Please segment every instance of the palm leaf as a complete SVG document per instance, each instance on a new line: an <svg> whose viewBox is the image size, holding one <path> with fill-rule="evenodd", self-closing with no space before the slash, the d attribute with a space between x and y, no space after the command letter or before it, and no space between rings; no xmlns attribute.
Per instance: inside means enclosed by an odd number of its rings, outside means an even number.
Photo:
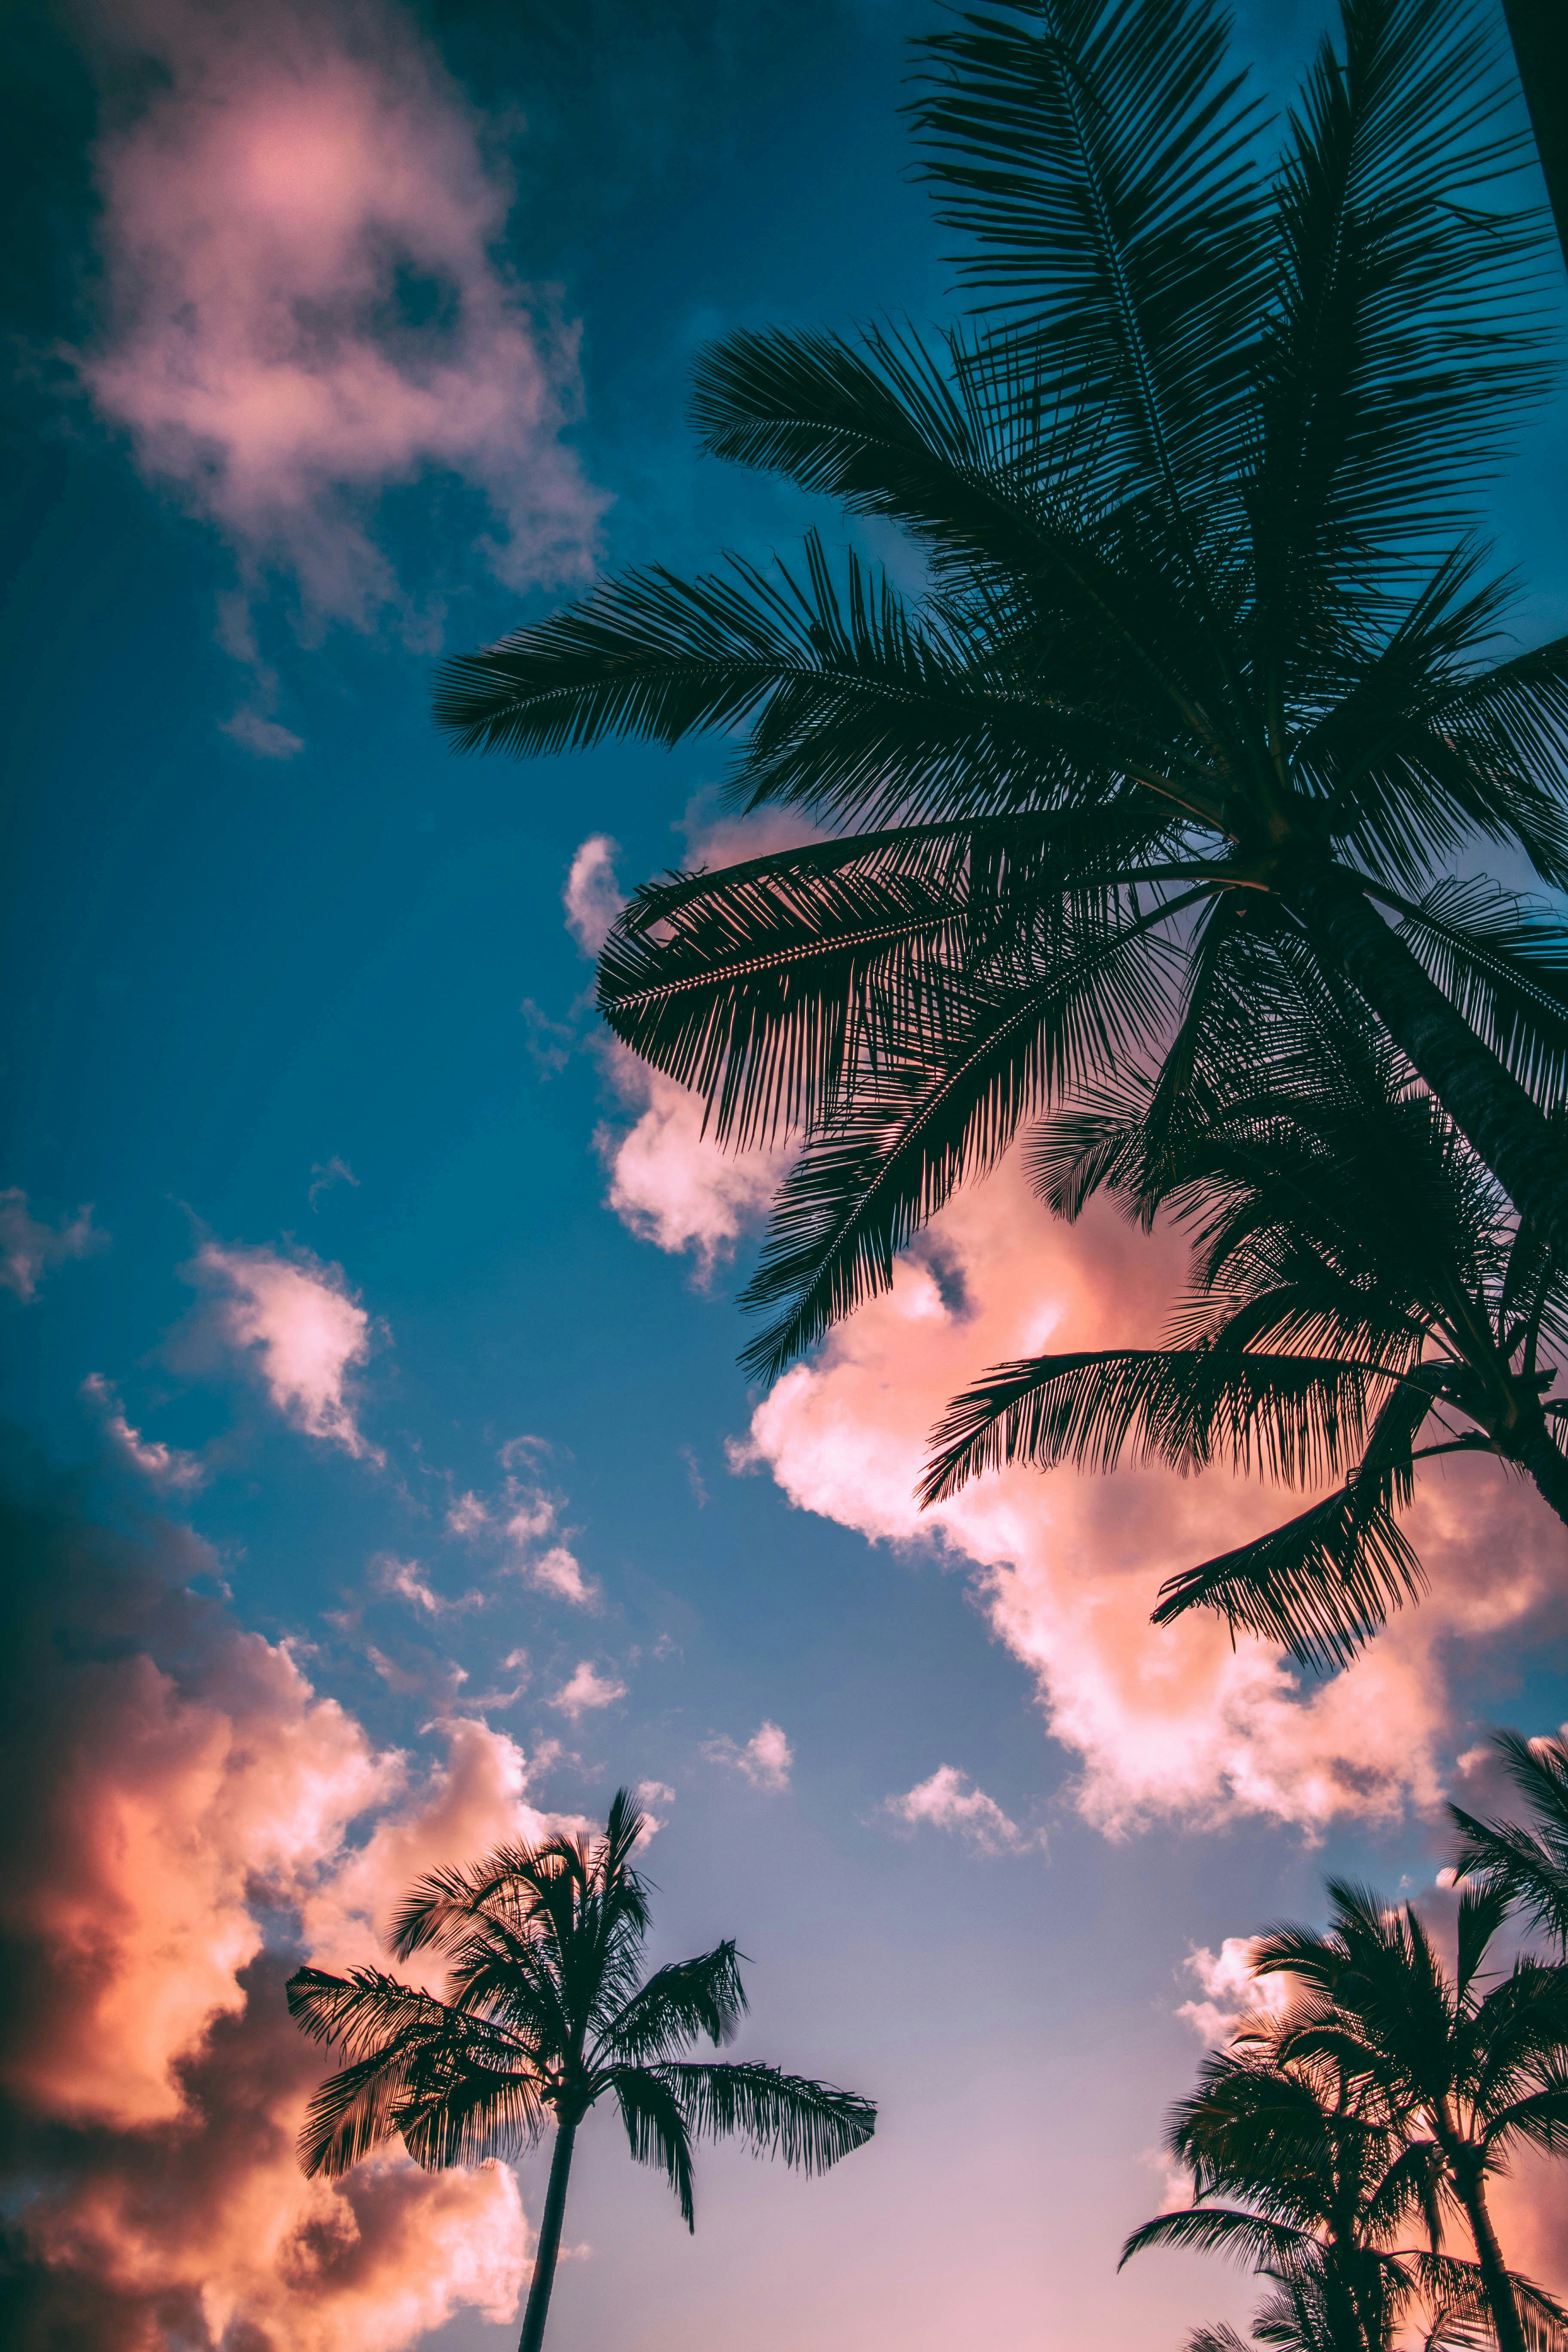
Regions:
<svg viewBox="0 0 1568 2352"><path fill-rule="evenodd" d="M668 2087L692 2133L715 2138L733 2137L742 2139L756 2153L772 2155L809 2175L824 2172L873 2137L877 2115L875 2103L827 2083L792 2076L766 2064L693 2063L667 2063L650 2070Z"/></svg>

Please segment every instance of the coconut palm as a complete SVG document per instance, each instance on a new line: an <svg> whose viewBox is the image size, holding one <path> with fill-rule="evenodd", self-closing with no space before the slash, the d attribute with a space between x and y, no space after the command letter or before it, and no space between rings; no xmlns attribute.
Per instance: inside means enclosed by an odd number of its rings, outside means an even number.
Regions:
<svg viewBox="0 0 1568 2352"><path fill-rule="evenodd" d="M1508 591L1484 572L1468 503L1543 375L1529 303L1539 230L1500 206L1523 149L1481 18L1454 0L1342 0L1339 41L1316 55L1271 174L1216 0L1006 0L919 43L914 126L975 310L953 333L740 331L700 359L692 412L704 446L906 532L927 584L906 595L875 565L808 537L801 564L680 579L658 566L607 582L584 602L445 668L436 713L456 746L537 755L631 736L673 744L704 729L738 737L735 802L787 803L823 841L639 890L605 948L599 998L613 1030L655 1066L702 1092L714 1136L736 1146L791 1127L805 1137L748 1301L773 1314L745 1360L768 1377L890 1276L898 1248L1045 1101L1142 1054L1175 1071L1265 966L1317 971L1362 999L1540 1234L1568 1256L1568 1158L1544 1116L1568 1056L1564 932L1505 890L1447 879L1450 860L1496 844L1553 884L1568 879L1560 759L1568 705L1568 639L1499 659Z"/></svg>
<svg viewBox="0 0 1568 2352"><path fill-rule="evenodd" d="M625 1789L616 1794L602 1838L561 1834L533 1844L505 1844L473 1866L434 1870L414 1886L393 1924L389 1946L399 1959L433 1950L447 1963L446 2000L366 1968L342 1978L302 1968L287 1986L289 2011L311 2038L341 2050L347 2063L321 2087L300 2137L300 2159L307 2173L335 2177L394 2137L431 2169L526 2152L552 2124L555 2140L521 2341L521 2352L539 2352L551 2297L576 2132L593 2106L608 2097L617 2106L634 2158L664 2169L689 2229L694 2228L691 2139L731 2136L809 2174L823 2171L872 2137L876 2110L868 2099L759 2063L692 2063L678 2055L702 2036L718 2045L731 2037L746 2005L734 1942L641 1977L641 1955L649 1922L647 1884L630 1860L646 1824Z"/></svg>
<svg viewBox="0 0 1568 2352"><path fill-rule="evenodd" d="M1489 2323L1501 2352L1527 2352L1527 2322L1543 2308L1538 2291L1521 2285L1506 2268L1489 2206L1487 2186L1521 2146L1559 2153L1568 2145L1568 1979L1562 1969L1521 1957L1486 1990L1489 1949L1508 1909L1506 1896L1495 1886L1465 1892L1458 1909L1456 1971L1450 1976L1412 1905L1390 1911L1371 1890L1331 1880L1331 1922L1326 1933L1291 1925L1259 1938L1252 1958L1257 1972L1285 1972L1299 1989L1298 2007L1278 2039L1280 2061L1331 2063L1367 2107L1405 2137L1410 2164L1426 2168L1427 2206L1436 2233L1447 2209L1462 2212L1472 2238ZM1554 2326L1568 2322L1552 2305L1547 2311Z"/></svg>
<svg viewBox="0 0 1568 2352"><path fill-rule="evenodd" d="M1277 2287L1253 2324L1254 2339L1289 2352L1384 2352L1422 2314L1428 2351L1490 2333L1486 2282L1479 2265L1444 2250L1442 2158L1430 2145L1409 2135L1404 2112L1379 2084L1336 2051L1303 2044L1300 2028L1317 2019L1299 2011L1243 2020L1231 2042L1205 2060L1196 2089L1173 2109L1166 2125L1165 2147L1193 2178L1193 2205L1155 2217L1128 2238L1121 2261L1158 2245L1221 2252L1251 2263ZM1537 2352L1561 2352L1568 2316L1531 2282L1510 2274L1510 2286ZM1200 2330L1186 2352L1236 2352L1230 2331ZM1259 1948L1254 1956L1258 1973L1270 1964Z"/></svg>
<svg viewBox="0 0 1568 2352"><path fill-rule="evenodd" d="M994 1367L952 1405L934 1436L921 1498L939 1501L982 1470L1016 1461L1111 1470L1125 1458L1196 1471L1218 1461L1298 1486L1336 1482L1330 1495L1260 1538L1167 1580L1154 1617L1160 1623L1203 1605L1319 1666L1344 1661L1420 1581L1420 1566L1397 1522L1422 1459L1479 1450L1529 1475L1557 1515L1568 1521L1568 1464L1561 1442L1568 1403L1546 1396L1568 1339L1568 1269L1510 1214L1500 1189L1430 1095L1401 1084L1393 1055L1348 1024L1322 1024L1298 1045L1235 1056L1183 1093L1184 1119L1158 1117L1159 1092L1125 1083L1037 1132L1033 1172L1049 1204L1069 1217L1103 1188L1147 1223L1164 1208L1196 1242L1191 1289L1173 1314L1163 1347L1061 1352Z"/></svg>
<svg viewBox="0 0 1568 2352"><path fill-rule="evenodd" d="M1496 1887L1509 1903L1547 1933L1568 1958L1568 1743L1559 1737L1530 1738L1505 1729L1494 1735L1494 1743L1517 1791L1533 1817L1533 1827L1505 1822L1484 1822L1452 1805L1449 1811L1461 1834L1456 1876Z"/></svg>
<svg viewBox="0 0 1568 2352"><path fill-rule="evenodd" d="M1193 2176L1194 2203L1157 2217L1131 2234L1121 2261L1160 2245L1220 2252L1250 2263L1278 2287L1253 2330L1259 2342L1299 2345L1304 2352L1384 2352L1417 2304L1452 2320L1474 2315L1479 2287L1472 2266L1432 2250L1400 2250L1399 2240L1425 2219L1431 2168L1409 2151L1375 2095L1369 2096L1328 2057L1281 2057L1277 2028L1255 2021L1204 2063L1196 2090L1173 2110L1165 2132L1165 2147Z"/></svg>

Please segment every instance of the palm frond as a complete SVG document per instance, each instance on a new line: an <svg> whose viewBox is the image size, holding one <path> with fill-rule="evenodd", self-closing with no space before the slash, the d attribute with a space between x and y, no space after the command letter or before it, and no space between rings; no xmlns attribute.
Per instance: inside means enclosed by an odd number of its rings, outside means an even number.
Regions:
<svg viewBox="0 0 1568 2352"><path fill-rule="evenodd" d="M634 2159L664 2170L689 2232L694 2230L694 2199L689 2123L679 2098L660 2072L634 2065L617 2065L611 2070L611 2080Z"/></svg>
<svg viewBox="0 0 1568 2352"><path fill-rule="evenodd" d="M824 2172L871 2138L877 2119L876 2103L826 2083L792 2076L768 2064L666 2063L648 2070L668 2086L693 2134L715 2138L739 2137L757 2154L770 2154L809 2175Z"/></svg>
<svg viewBox="0 0 1568 2352"><path fill-rule="evenodd" d="M604 2028L602 2045L620 2062L634 2063L670 2057L703 2034L717 2045L731 2040L748 2005L739 1971L737 1947L731 1938L695 1959L668 1965L657 1971Z"/></svg>

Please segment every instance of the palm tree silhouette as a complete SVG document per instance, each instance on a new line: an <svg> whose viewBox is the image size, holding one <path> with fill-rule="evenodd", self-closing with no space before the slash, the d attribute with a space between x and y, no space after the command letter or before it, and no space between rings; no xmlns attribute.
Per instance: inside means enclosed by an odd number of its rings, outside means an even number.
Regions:
<svg viewBox="0 0 1568 2352"><path fill-rule="evenodd" d="M1461 1834L1455 1876L1495 1886L1510 1907L1521 1910L1551 1937L1568 1957L1568 1745L1561 1737L1530 1738L1507 1729L1493 1736L1512 1783L1533 1816L1533 1827L1501 1822L1484 1822L1452 1805L1449 1812Z"/></svg>
<svg viewBox="0 0 1568 2352"><path fill-rule="evenodd" d="M787 803L830 839L640 889L612 932L600 966L600 1006L632 1049L706 1098L711 1134L736 1146L794 1127L805 1136L747 1303L773 1314L744 1360L766 1378L890 1278L897 1250L1044 1103L1141 1055L1178 1070L1217 1017L1250 1002L1259 967L1319 972L1360 996L1542 1238L1568 1258L1568 1157L1543 1114L1568 1066L1568 933L1503 887L1447 878L1451 859L1495 843L1553 885L1568 879L1562 777L1568 638L1498 661L1507 586L1483 574L1469 501L1542 377L1539 330L1524 299L1543 247L1536 224L1500 207L1500 184L1529 153L1482 17L1456 0L1345 0L1306 78L1272 176L1215 0L1005 0L916 44L922 85L910 113L975 311L954 333L739 331L699 360L692 412L703 446L905 531L929 586L907 597L875 566L808 537L802 565L680 579L658 567L607 582L584 602L444 668L436 717L457 747L546 754L627 735L671 744L705 729L742 736L732 802Z"/></svg>
<svg viewBox="0 0 1568 2352"><path fill-rule="evenodd" d="M1388 1910L1371 1890L1331 1880L1331 1923L1326 1934L1290 1925L1268 1932L1253 1949L1255 1971L1287 1973L1300 1988L1297 2011L1278 2040L1281 2061L1326 2061L1405 2138L1411 2178L1425 2177L1424 2194L1436 2247L1445 2207L1463 2211L1474 2245L1488 2315L1500 2352L1527 2352L1526 2320L1545 2312L1553 2326L1568 2326L1568 2315L1507 2272L1490 2214L1486 2188L1521 2144L1560 2154L1568 2144L1568 1979L1562 1969L1524 1957L1484 1991L1488 1950L1507 1910L1507 1898L1497 1886L1465 1892L1458 1911L1457 1972L1449 1976L1412 1905Z"/></svg>
<svg viewBox="0 0 1568 2352"><path fill-rule="evenodd" d="M1557 1373L1546 1357L1568 1345L1568 1266L1544 1249L1430 1095L1401 1083L1394 1055L1350 1025L1323 1021L1305 1038L1210 1073L1185 1092L1177 1121L1158 1091L1127 1083L1041 1129L1031 1144L1036 1181L1056 1211L1073 1217L1102 1188L1147 1224L1163 1208L1187 1225L1196 1244L1191 1290L1172 1316L1166 1346L1058 1353L997 1366L952 1404L934 1435L921 1498L940 1501L983 1470L1015 1462L1111 1470L1123 1460L1164 1462L1186 1473L1219 1462L1298 1486L1338 1479L1334 1491L1279 1528L1166 1580L1154 1622L1206 1606L1317 1667L1344 1662L1422 1580L1419 1564L1396 1522L1421 1459L1460 1452L1489 1452L1530 1477L1559 1517L1568 1521L1568 1463L1559 1440L1568 1403L1545 1400Z"/></svg>
<svg viewBox="0 0 1568 2352"><path fill-rule="evenodd" d="M1121 2262L1156 2246L1211 2251L1248 2261L1278 2288L1254 2326L1258 2341L1315 2352L1385 2352L1401 2323L1422 2304L1438 2323L1463 2324L1485 2314L1477 2266L1432 2251L1398 2249L1397 2239L1423 2219L1427 2168L1410 2154L1375 2094L1370 2095L1329 2056L1282 2056L1278 2025L1250 2020L1231 2044L1205 2061L1196 2090L1171 2111L1165 2147L1194 2176L1194 2204L1157 2216L1128 2237ZM1200 2330L1187 2352L1235 2352L1229 2331Z"/></svg>
<svg viewBox="0 0 1568 2352"><path fill-rule="evenodd" d="M504 1845L470 1868L437 1869L416 1885L392 1924L390 1948L399 1959L430 1949L446 1958L449 1998L443 2000L372 1969L342 1978L302 1968L286 1988L290 2013L311 2038L340 2049L348 2062L321 2087L300 2138L305 2172L335 2177L395 2136L419 2165L435 2168L526 2152L552 2123L554 2144L520 2351L539 2352L559 2250L575 2134L590 2109L608 2095L617 2105L634 2158L664 2168L689 2229L694 2228L691 2138L733 2137L809 2174L823 2171L872 2137L877 2111L869 2100L761 2063L690 2063L677 2055L703 2035L717 2045L731 2038L746 2004L733 1941L642 1979L640 1961L649 1921L647 1885L630 1861L646 1822L624 1789L616 1794L602 1838L559 1835L538 1843Z"/></svg>

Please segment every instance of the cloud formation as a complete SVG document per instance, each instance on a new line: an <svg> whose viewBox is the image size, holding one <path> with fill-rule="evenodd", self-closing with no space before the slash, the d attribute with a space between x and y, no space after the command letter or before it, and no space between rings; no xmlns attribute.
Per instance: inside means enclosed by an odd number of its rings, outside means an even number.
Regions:
<svg viewBox="0 0 1568 2352"><path fill-rule="evenodd" d="M601 1675L589 1660L579 1662L569 1680L546 1703L575 1722L584 1714L603 1710L627 1696L627 1685L611 1675Z"/></svg>
<svg viewBox="0 0 1568 2352"><path fill-rule="evenodd" d="M1429 1599L1404 1613L1349 1671L1322 1684L1303 1681L1277 1653L1203 1616L1159 1632L1147 1620L1162 1579L1261 1529L1291 1503L1276 1489L1217 1475L1189 1480L1156 1469L1106 1478L1017 1471L988 1478L922 1517L911 1496L930 1431L949 1398L989 1365L1058 1346L1134 1345L1153 1339L1184 1261L1169 1235L1152 1244L1100 1211L1069 1229L1048 1220L1010 1158L988 1182L959 1195L898 1269L893 1289L837 1328L814 1360L793 1369L756 1410L735 1465L768 1466L792 1501L883 1542L938 1544L968 1568L993 1629L1031 1674L1049 1730L1081 1761L1076 1800L1086 1817L1114 1835L1160 1818L1273 1817L1317 1834L1334 1818L1387 1819L1438 1802L1456 1731L1449 1661L1561 1611L1561 1530L1533 1496L1482 1462L1426 1477L1411 1531L1433 1574Z"/></svg>
<svg viewBox="0 0 1568 2352"><path fill-rule="evenodd" d="M90 1374L81 1384L81 1395L100 1415L105 1434L119 1457L158 1489L164 1492L193 1491L205 1482L206 1466L195 1454L161 1441L147 1439L129 1423L116 1388L100 1374Z"/></svg>
<svg viewBox="0 0 1568 2352"><path fill-rule="evenodd" d="M1197 1982L1202 1997L1181 2003L1175 2011L1206 2044L1216 2045L1228 2042L1247 2016L1279 2017L1289 2004L1292 1990L1290 1979L1276 1972L1255 1977L1252 1965L1261 1939L1253 1936L1225 1937L1217 1954L1205 1946L1193 1949L1184 1966Z"/></svg>
<svg viewBox="0 0 1568 2352"><path fill-rule="evenodd" d="M353 1293L340 1265L324 1264L304 1250L287 1256L270 1248L208 1243L203 1244L186 1274L211 1295L210 1329L226 1347L251 1359L273 1406L292 1427L379 1466L385 1455L365 1437L359 1426L352 1377L369 1360L374 1334L370 1316Z"/></svg>
<svg viewBox="0 0 1568 2352"><path fill-rule="evenodd" d="M79 1207L75 1217L56 1227L30 1214L27 1193L18 1186L0 1190L0 1286L26 1304L35 1298L40 1278L70 1259L83 1257L109 1245L109 1235L93 1224L91 1203Z"/></svg>
<svg viewBox="0 0 1568 2352"><path fill-rule="evenodd" d="M1021 1829L988 1794L955 1768L943 1763L927 1779L900 1796L889 1797L883 1809L910 1829L924 1825L957 1832L984 1853L1016 1853L1032 1846L1043 1846L1044 1840Z"/></svg>
<svg viewBox="0 0 1568 2352"><path fill-rule="evenodd" d="M300 744L270 714L274 684L256 645L254 602L268 574L288 579L307 636L334 619L366 630L389 608L415 619L375 523L381 492L427 477L457 478L480 495L489 518L471 543L493 572L516 588L586 577L603 504L561 436L579 407L578 332L513 277L499 256L511 193L478 117L403 10L385 0L200 5L200 0L132 0L112 17L115 40L157 61L145 108L110 131L98 152L108 311L103 339L79 366L102 414L129 434L139 467L219 530L236 556L242 588L223 613L221 639L257 673L258 694L228 726L254 751L285 757Z"/></svg>
<svg viewBox="0 0 1568 2352"><path fill-rule="evenodd" d="M496 2323L510 2318L525 2267L527 2234L513 2176L499 2165L429 2177L392 2153L337 2185L302 2179L292 2144L323 2061L288 2021L281 1991L295 1956L270 1947L267 1922L290 1921L299 1949L326 1966L374 1960L376 1927L415 1872L552 1825L527 1801L527 1766L514 1744L476 1722L450 1722L433 1766L374 1747L351 1714L314 1690L289 1649L246 1632L189 1584L215 1566L202 1546L174 1528L136 1544L86 1526L49 1500L0 1505L0 1744L10 1785L30 1792L0 1823L0 2163L5 2175L8 2342L27 2352L70 2341L148 2352L245 2344L253 2352L397 2352L468 2306Z"/></svg>
<svg viewBox="0 0 1568 2352"><path fill-rule="evenodd" d="M562 896L567 928L583 954L596 959L625 901L614 866L619 845L607 835L595 834L582 843L574 856Z"/></svg>
<svg viewBox="0 0 1568 2352"><path fill-rule="evenodd" d="M710 1760L738 1770L755 1787L775 1794L789 1788L794 1759L793 1749L782 1727L766 1719L742 1746L725 1736L705 1742L702 1753Z"/></svg>
<svg viewBox="0 0 1568 2352"><path fill-rule="evenodd" d="M510 1465L531 1456L534 1441L521 1440L501 1448L500 1458L506 1475L500 1491L488 1496L468 1489L449 1504L445 1518L447 1534L498 1555L501 1571L516 1575L531 1586L572 1605L593 1612L600 1603L599 1588L584 1572L558 1527L563 1498Z"/></svg>
<svg viewBox="0 0 1568 2352"><path fill-rule="evenodd" d="M762 1221L790 1161L785 1147L737 1152L723 1150L705 1133L701 1098L646 1065L613 1039L604 1052L610 1077L624 1104L639 1115L629 1130L602 1125L595 1134L595 1146L609 1173L608 1204L632 1234L669 1254L693 1256L700 1285L710 1281L718 1265L730 1258L743 1233Z"/></svg>

